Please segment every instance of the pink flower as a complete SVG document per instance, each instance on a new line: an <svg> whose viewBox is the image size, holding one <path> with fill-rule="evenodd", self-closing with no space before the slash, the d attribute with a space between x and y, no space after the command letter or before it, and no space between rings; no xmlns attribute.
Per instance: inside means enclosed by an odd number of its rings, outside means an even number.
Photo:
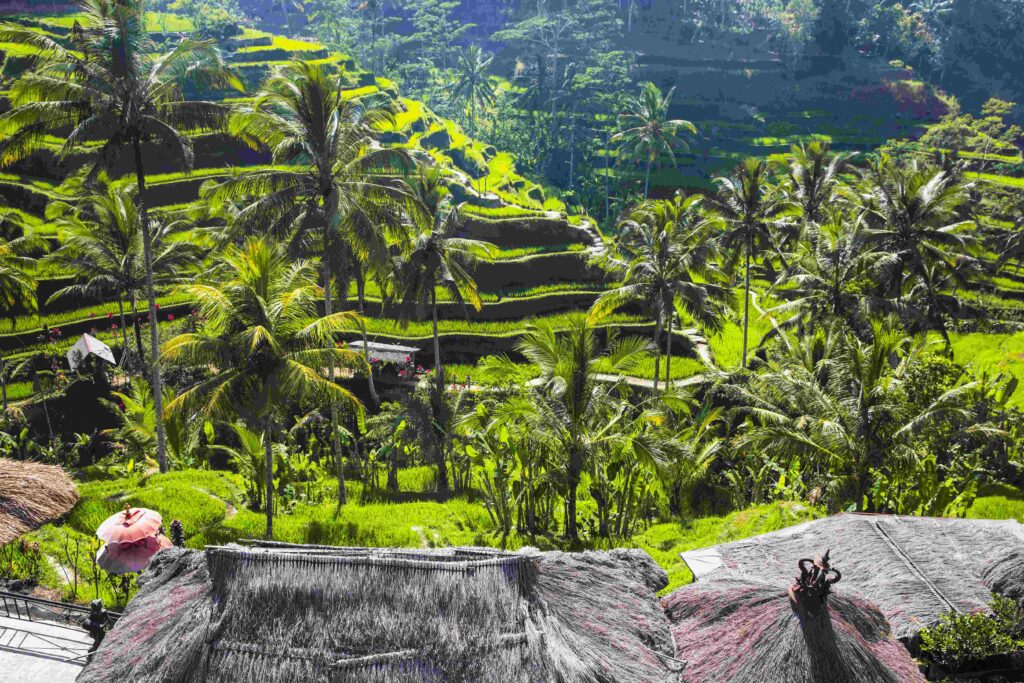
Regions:
<svg viewBox="0 0 1024 683"><path fill-rule="evenodd" d="M114 315L112 312L107 314L107 318L108 320L113 319Z"/></svg>
<svg viewBox="0 0 1024 683"><path fill-rule="evenodd" d="M116 330L118 329L118 324L114 323L111 329Z"/></svg>
<svg viewBox="0 0 1024 683"><path fill-rule="evenodd" d="M173 322L175 319L175 317L173 313L172 314L168 314L168 321Z"/></svg>

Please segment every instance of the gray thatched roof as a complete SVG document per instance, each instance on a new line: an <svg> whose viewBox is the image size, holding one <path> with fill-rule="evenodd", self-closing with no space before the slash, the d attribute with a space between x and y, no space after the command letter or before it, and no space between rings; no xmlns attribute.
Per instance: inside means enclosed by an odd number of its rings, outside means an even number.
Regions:
<svg viewBox="0 0 1024 683"><path fill-rule="evenodd" d="M736 579L723 579L684 586L663 599L678 651L689 661L681 677L684 683L912 683L926 681L908 651L891 635L888 624L878 609L859 597L837 589L818 610L806 611L794 607L784 585L775 586Z"/></svg>
<svg viewBox="0 0 1024 683"><path fill-rule="evenodd" d="M414 358L420 350L416 347L379 343L380 342L368 342L365 346L366 351L371 358L375 358L385 362L398 363L404 363L408 357ZM351 350L361 353L364 351L364 345L362 341L351 341L348 345Z"/></svg>
<svg viewBox="0 0 1024 683"><path fill-rule="evenodd" d="M1014 521L930 518L853 514L841 514L748 539L681 554L698 581L738 578L779 586L787 585L796 572L796 558L815 556L829 547L834 564L843 570L842 590L856 593L877 605L891 624L896 637L912 638L923 628L936 622L942 614L953 610L961 612L984 610L990 600L990 585L982 578L986 569L1024 546L1024 526Z"/></svg>
<svg viewBox="0 0 1024 683"><path fill-rule="evenodd" d="M559 680L570 683L626 681L677 682L675 650L666 618L654 593L667 582L666 575L640 550L577 554L536 552L504 553L481 549L388 550L285 546L269 547L222 547L199 552L170 549L157 555L138 594L78 680L82 683L106 681L356 681L500 681L508 683Z"/></svg>

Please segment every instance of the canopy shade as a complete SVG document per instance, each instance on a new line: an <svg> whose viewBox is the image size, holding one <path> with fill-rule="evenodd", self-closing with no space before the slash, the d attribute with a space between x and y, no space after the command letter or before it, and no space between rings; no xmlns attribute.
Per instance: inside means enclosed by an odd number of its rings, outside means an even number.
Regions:
<svg viewBox="0 0 1024 683"><path fill-rule="evenodd" d="M83 334L67 354L70 369L74 371L91 355L102 359L113 365L117 365L112 351L109 346L88 334Z"/></svg>
<svg viewBox="0 0 1024 683"><path fill-rule="evenodd" d="M159 550L172 547L171 541L161 534L157 536L150 536L134 542L117 543L112 541L99 550L96 557L97 563L102 569L112 574L122 574L132 572L138 572L146 568L153 557Z"/></svg>
<svg viewBox="0 0 1024 683"><path fill-rule="evenodd" d="M162 525L162 517L158 512L145 508L128 508L113 515L104 521L97 530L96 535L101 539L110 543L127 543L136 542L155 535Z"/></svg>

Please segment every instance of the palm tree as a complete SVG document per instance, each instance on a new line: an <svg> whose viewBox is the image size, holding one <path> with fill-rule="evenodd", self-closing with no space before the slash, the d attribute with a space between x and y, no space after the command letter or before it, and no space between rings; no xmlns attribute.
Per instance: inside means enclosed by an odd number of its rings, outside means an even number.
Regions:
<svg viewBox="0 0 1024 683"><path fill-rule="evenodd" d="M784 190L791 195L792 202L801 208L804 223L821 224L825 217L825 211L833 203L842 187L840 175L846 162L846 156L831 153L829 143L814 141L804 145L792 146L788 172L788 182Z"/></svg>
<svg viewBox="0 0 1024 683"><path fill-rule="evenodd" d="M745 258L744 279L744 311L743 326L742 367L747 368L750 292L750 273L752 257L772 244L771 224L786 207L785 198L769 183L769 167L764 161L754 158L747 158L736 170L732 177L714 179L720 188L715 203L723 215L727 228L722 238L723 246L730 251L734 259Z"/></svg>
<svg viewBox="0 0 1024 683"><path fill-rule="evenodd" d="M690 121L668 118L674 87L664 96L654 83L646 82L641 85L640 95L627 100L626 111L619 115L619 123L622 130L612 137L612 141L621 142L627 155L645 163L644 198L648 198L650 175L652 168L660 158L667 155L675 165L675 149L689 150L688 144L680 132L698 133L696 127Z"/></svg>
<svg viewBox="0 0 1024 683"><path fill-rule="evenodd" d="M438 326L437 292L439 288L464 307L467 302L477 311L481 310L482 303L475 281L470 273L470 267L479 259L490 260L496 247L486 242L458 237L461 227L460 206L452 203L450 194L439 169L425 167L409 180L409 191L416 201L416 207L412 215L420 230L396 265L394 277L394 289L401 298L402 318L406 318L413 312L422 319L429 304L433 323L433 340L436 381L439 388L444 388L444 374L441 362Z"/></svg>
<svg viewBox="0 0 1024 683"><path fill-rule="evenodd" d="M131 455L136 458L149 460L156 446L156 413L151 389L145 381L133 378L126 392L111 392L116 401L100 399L117 418L118 427L106 431L116 437L117 442L127 446ZM162 419L166 433L171 460L181 466L187 466L194 450L198 445L200 425L181 413L167 413ZM164 386L164 402L170 404L176 395L172 387Z"/></svg>
<svg viewBox="0 0 1024 683"><path fill-rule="evenodd" d="M273 437L276 409L299 399L318 396L330 401L341 401L360 411L363 407L351 393L324 376L324 368L336 367L367 368L360 354L336 346L335 335L359 321L350 311L317 318L317 300L323 295L312 267L305 261L292 261L282 246L270 244L261 239L251 239L242 247L231 247L224 254L218 280L212 285L192 284L181 289L197 302L197 308L207 322L201 331L179 335L165 344L164 351L168 359L216 369L213 376L190 387L168 405L169 412L182 411L185 415L200 414L210 419L232 420L239 415L246 417L251 429L264 432L267 539L273 536Z"/></svg>
<svg viewBox="0 0 1024 683"><path fill-rule="evenodd" d="M231 116L230 131L255 149L269 148L275 165L290 167L246 172L217 186L209 196L215 205L242 199L247 205L234 217L232 229L243 232L266 231L289 239L291 253L297 257L319 252L326 316L333 314L335 273L342 273L340 290L347 295L350 272L356 269L359 313L364 313L365 301L363 284L365 272L387 262L387 247L392 241L405 239L394 210L403 200L399 185L390 178L410 163L404 151L385 149L376 144L377 129L393 120L393 112L374 97L357 100L345 97L346 82L343 74L330 71L326 65L295 60L278 70L265 81L252 103L238 108ZM332 443L337 464L342 459L337 406L331 405ZM339 470L339 504L346 503L343 475ZM378 403L372 372L367 374L372 402ZM369 363L367 339L363 334L365 360Z"/></svg>
<svg viewBox="0 0 1024 683"><path fill-rule="evenodd" d="M786 472L797 466L807 491L817 490L833 511L851 502L868 511L876 510L872 479L916 461L915 440L920 431L931 424L949 423L968 414L965 396L974 389L975 383L962 384L944 392L922 408L908 390L914 374L920 369L925 343L922 338L909 338L890 326L876 325L869 343L836 328L798 337L783 337L779 352L770 358L765 371L752 376L752 382L728 387L739 406L735 412L751 420L735 445L740 453L745 449L771 453ZM991 434L990 425L974 425L970 431Z"/></svg>
<svg viewBox="0 0 1024 683"><path fill-rule="evenodd" d="M571 314L565 332L559 332L548 322L539 321L529 324L516 349L541 370L541 383L507 402L501 409L504 419L516 423L538 448L553 449L564 464L566 509L565 535L573 544L579 541L577 521L577 492L584 469L608 447L610 441L630 428L629 402L620 399L621 383L601 382L598 377L601 364L615 374L628 375L650 356L651 346L646 340L635 338L622 339L602 350L595 327L585 314ZM509 371L514 373L514 366L506 360Z"/></svg>
<svg viewBox="0 0 1024 683"><path fill-rule="evenodd" d="M894 257L889 253L872 250L870 238L859 225L847 226L841 213L821 226L811 223L808 227L808 240L799 244L795 253L791 254L789 267L778 279L774 286L785 285L790 298L765 313L773 315L792 315L779 324L781 329L797 326L802 330L812 330L842 322L863 339L871 333L869 314L886 308L885 302L869 293L878 272L890 266Z"/></svg>
<svg viewBox="0 0 1024 683"><path fill-rule="evenodd" d="M478 104L482 108L489 106L495 101L496 95L494 88L490 80L489 69L493 60L493 56L487 56L478 45L474 44L461 53L458 61L456 79L453 85L451 94L453 98L468 103L470 110L471 131L475 136L477 127L476 108Z"/></svg>
<svg viewBox="0 0 1024 683"><path fill-rule="evenodd" d="M91 297L108 294L117 294L124 351L129 350L124 305L126 298L130 303L138 353L144 359L144 354L136 302L146 291L146 273L142 226L133 187L114 183L102 184L95 190L81 192L73 202L53 205L48 212L64 235L61 247L46 259L74 276L75 282L54 292L49 298L48 303L66 296ZM164 221L160 215L150 215L150 238L154 287L164 287L180 283L187 268L197 265L201 259L204 249L182 236L189 226L182 221Z"/></svg>
<svg viewBox="0 0 1024 683"><path fill-rule="evenodd" d="M18 309L33 312L37 310L36 283L31 271L36 260L31 256L45 249L45 241L33 235L23 235L9 240L0 235L0 304L10 317L13 326ZM11 363L0 357L0 398L4 412L8 409L7 383L26 373L28 366L26 361ZM24 230L20 220L13 212L0 211L0 223L20 231Z"/></svg>
<svg viewBox="0 0 1024 683"><path fill-rule="evenodd" d="M378 129L393 121L393 111L378 98L351 99L345 96L346 81L343 74L331 72L326 65L295 60L281 68L266 80L252 102L233 111L228 129L254 149L270 149L276 168L244 172L215 187L208 197L215 206L241 200L245 205L232 219L235 233L267 232L289 240L291 253L296 256L319 253L327 316L333 312L333 274L355 263L361 268L359 276L388 260L388 244L406 239L395 209L408 199L394 178L412 164L404 150L383 149L376 141ZM360 286L359 310L362 315L365 303ZM368 378L374 402L376 397L372 374Z"/></svg>
<svg viewBox="0 0 1024 683"><path fill-rule="evenodd" d="M20 236L9 239L0 234L0 307L12 317L13 323L16 310L23 309L31 313L37 311L36 283L32 273L36 259L32 256L44 250L46 246L46 241L32 234L23 234L24 229L18 216L11 211L0 209L0 223L18 232Z"/></svg>
<svg viewBox="0 0 1024 683"><path fill-rule="evenodd" d="M18 79L7 92L12 108L0 117L0 166L6 166L28 155L52 133L64 139L61 156L89 141L100 141L88 178L94 178L102 169L115 168L125 148L131 150L137 188L136 200L142 226L146 279L146 294L149 304L152 382L157 412L161 412L162 397L156 300L152 274L152 244L146 203L146 176L143 147L151 142L179 153L186 170L192 166L193 150L186 134L220 128L224 119L223 106L210 102L185 100L183 86L188 82L205 87L242 87L240 80L226 69L214 42L183 38L166 54L159 54L146 29L145 0L78 0L80 11L67 48L44 34L11 24L0 24L0 42L17 44L34 55L35 68ZM168 470L164 429L157 423L157 453L161 471Z"/></svg>
<svg viewBox="0 0 1024 683"><path fill-rule="evenodd" d="M966 199L965 188L951 173L920 166L917 162L902 167L884 158L881 162L870 167L864 174L861 195L862 211L868 227L872 229L878 249L890 252L896 256L891 268L886 271L885 286L890 294L900 301L906 277L924 278L929 264L940 262L953 263L958 255L967 253L976 245L976 239L962 230L973 222L956 219L956 211Z"/></svg>
<svg viewBox="0 0 1024 683"><path fill-rule="evenodd" d="M639 303L652 312L655 322L654 345L656 349L654 391L658 390L661 355L661 332L667 328L666 387L671 383L671 356L674 316L677 306L687 313L705 331L721 331L725 310L733 298L725 277L712 261L717 251L713 222L704 218L699 211L700 196L685 197L678 193L673 200L649 200L635 209L621 225L615 254L604 261L605 268L617 275L621 284L597 297L590 314L597 318L624 306Z"/></svg>

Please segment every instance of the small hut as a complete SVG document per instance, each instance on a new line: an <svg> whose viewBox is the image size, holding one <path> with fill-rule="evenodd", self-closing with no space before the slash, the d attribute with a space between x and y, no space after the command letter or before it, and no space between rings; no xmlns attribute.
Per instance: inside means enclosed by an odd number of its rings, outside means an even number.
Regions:
<svg viewBox="0 0 1024 683"><path fill-rule="evenodd" d="M373 342L367 342L364 347L363 341L353 341L348 344L349 349L361 354L365 351L370 358L389 363L401 365L414 362L419 349L414 347Z"/></svg>
<svg viewBox="0 0 1024 683"><path fill-rule="evenodd" d="M37 463L0 458L0 546L6 545L23 534L37 528L66 514L77 503L78 495L74 483L60 467Z"/></svg>
<svg viewBox="0 0 1024 683"><path fill-rule="evenodd" d="M126 681L390 682L495 681L510 683L559 680L568 683L677 683L679 667L667 620L655 595L668 578L647 555L637 550L577 554L529 551L510 553L479 549L412 550L273 545L212 547L203 552L173 548L160 552L143 577L139 592L78 679L79 683Z"/></svg>
<svg viewBox="0 0 1024 683"><path fill-rule="evenodd" d="M925 679L907 650L891 635L888 623L878 609L859 596L833 592L817 609L804 609L793 601L785 588L743 579L727 579L685 586L663 599L677 649L689 661L680 679L684 683L922 683Z"/></svg>
<svg viewBox="0 0 1024 683"><path fill-rule="evenodd" d="M968 613L987 609L993 588L984 576L988 569L1024 547L1024 526L1013 520L1002 521L857 514L841 514L747 539L681 554L698 582L712 582L727 578L779 585L792 578L792 558L809 556L823 548L830 548L832 558L844 568L843 588L868 600L882 611L899 640L913 640L920 630L937 622L945 612Z"/></svg>

